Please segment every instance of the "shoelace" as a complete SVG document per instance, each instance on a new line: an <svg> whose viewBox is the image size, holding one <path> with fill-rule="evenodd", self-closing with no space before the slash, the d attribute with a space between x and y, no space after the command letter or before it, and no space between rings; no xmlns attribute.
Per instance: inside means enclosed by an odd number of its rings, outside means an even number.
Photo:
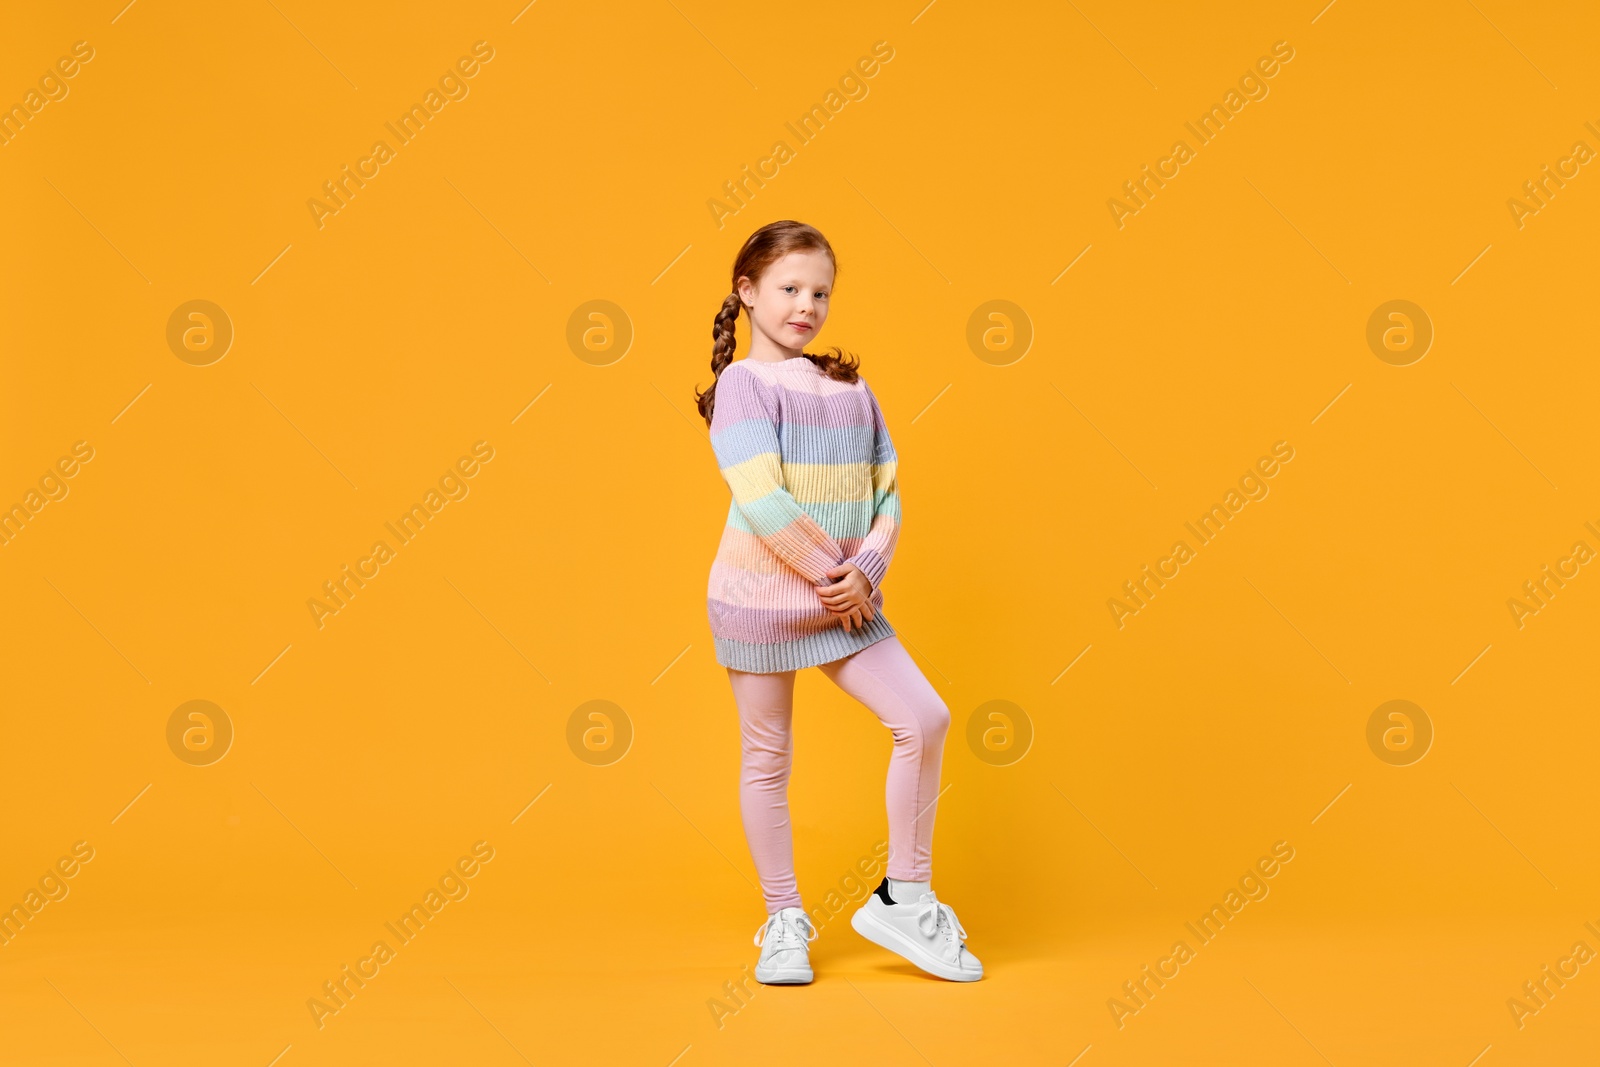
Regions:
<svg viewBox="0 0 1600 1067"><path fill-rule="evenodd" d="M959 943L966 941L967 933L961 925L950 905L938 901L930 892L923 899L916 914L919 929L927 936L935 937L942 928L945 932L946 941L956 941L958 947L965 947Z"/></svg>
<svg viewBox="0 0 1600 1067"><path fill-rule="evenodd" d="M800 947L801 927L805 929L804 941L808 942L816 939L818 932L807 920L799 917L780 914L769 918L756 932L753 943L758 946L763 945L767 932L776 930L772 935L776 940L778 946L787 947ZM792 942L792 946L785 944Z"/></svg>

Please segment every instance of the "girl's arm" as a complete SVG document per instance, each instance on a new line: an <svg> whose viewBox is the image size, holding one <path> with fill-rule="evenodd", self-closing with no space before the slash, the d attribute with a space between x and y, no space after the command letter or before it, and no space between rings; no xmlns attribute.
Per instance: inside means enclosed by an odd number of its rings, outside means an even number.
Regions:
<svg viewBox="0 0 1600 1067"><path fill-rule="evenodd" d="M901 511L897 480L897 456L883 415L871 387L866 387L874 418L874 455L871 472L874 507L872 522L856 553L843 561L857 566L869 580L873 592L878 589L891 560L898 540L901 521Z"/></svg>
<svg viewBox="0 0 1600 1067"><path fill-rule="evenodd" d="M756 535L783 561L816 585L834 584L826 572L840 564L844 553L838 544L795 499L784 486L780 463L781 455L776 414L765 388L752 371L733 364L719 376L715 393L710 438L721 473L731 489L735 506Z"/></svg>

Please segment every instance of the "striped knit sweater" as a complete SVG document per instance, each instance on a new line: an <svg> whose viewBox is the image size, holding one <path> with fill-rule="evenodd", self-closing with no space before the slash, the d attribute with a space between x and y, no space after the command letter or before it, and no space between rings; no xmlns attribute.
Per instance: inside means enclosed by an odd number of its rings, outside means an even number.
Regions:
<svg viewBox="0 0 1600 1067"><path fill-rule="evenodd" d="M717 379L710 435L718 466L731 491L729 512L708 582L708 612L718 664L745 672L776 673L838 660L896 633L882 613L881 583L894 553L901 521L896 453L878 403L863 377L851 384L830 379L809 358L789 357L778 362L744 359L728 365ZM858 566L872 585L873 620L849 632L818 598L817 587L838 581L825 573L844 561Z"/></svg>

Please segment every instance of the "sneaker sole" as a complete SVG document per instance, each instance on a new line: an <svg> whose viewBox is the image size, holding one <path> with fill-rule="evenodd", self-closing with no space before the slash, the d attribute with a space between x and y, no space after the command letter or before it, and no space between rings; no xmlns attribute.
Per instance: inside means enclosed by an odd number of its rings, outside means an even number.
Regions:
<svg viewBox="0 0 1600 1067"><path fill-rule="evenodd" d="M852 915L851 926L864 938L900 956L926 972L947 980L962 982L980 980L982 972L961 971L930 955L919 945L911 941L898 931L879 920L864 906Z"/></svg>
<svg viewBox="0 0 1600 1067"><path fill-rule="evenodd" d="M782 968L764 972L759 963L754 972L756 978L758 982L769 985L778 984L810 984L813 980L813 973L810 968L802 969L792 967Z"/></svg>

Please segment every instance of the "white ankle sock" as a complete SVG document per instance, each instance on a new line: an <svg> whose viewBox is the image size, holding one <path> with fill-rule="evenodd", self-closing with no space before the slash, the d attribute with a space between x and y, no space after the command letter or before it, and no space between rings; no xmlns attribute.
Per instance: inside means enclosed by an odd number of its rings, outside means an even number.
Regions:
<svg viewBox="0 0 1600 1067"><path fill-rule="evenodd" d="M920 898L921 894L931 890L931 881L916 882L888 878L890 896L898 903L916 903Z"/></svg>

